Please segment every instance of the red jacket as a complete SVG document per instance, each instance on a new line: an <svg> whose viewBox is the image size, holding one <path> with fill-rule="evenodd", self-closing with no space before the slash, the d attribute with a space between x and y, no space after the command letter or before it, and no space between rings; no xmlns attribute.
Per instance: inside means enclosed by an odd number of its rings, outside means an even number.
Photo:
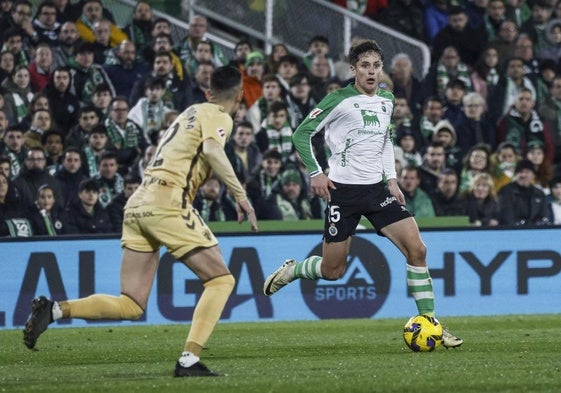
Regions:
<svg viewBox="0 0 561 393"><path fill-rule="evenodd" d="M51 74L50 72L44 73L39 71L35 62L31 62L28 67L30 75L30 82L32 91L35 93L42 91L49 81Z"/></svg>

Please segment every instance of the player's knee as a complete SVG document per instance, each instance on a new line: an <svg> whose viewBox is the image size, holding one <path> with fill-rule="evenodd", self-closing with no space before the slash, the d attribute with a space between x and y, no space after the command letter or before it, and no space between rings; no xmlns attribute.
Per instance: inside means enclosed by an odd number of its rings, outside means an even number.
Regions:
<svg viewBox="0 0 561 393"><path fill-rule="evenodd" d="M346 269L346 268L343 264L342 266L328 267L322 266L322 273L323 279L331 281L334 281L342 277Z"/></svg>
<svg viewBox="0 0 561 393"><path fill-rule="evenodd" d="M121 295L120 297L121 309L121 313L122 319L131 320L138 320L144 313L144 311L133 299L126 295Z"/></svg>
<svg viewBox="0 0 561 393"><path fill-rule="evenodd" d="M408 263L414 266L417 266L424 265L426 260L427 249L425 245L421 243L415 247L412 247L409 251L408 259Z"/></svg>
<svg viewBox="0 0 561 393"><path fill-rule="evenodd" d="M222 289L220 290L226 291L229 293L231 293L235 285L235 280L232 274L226 274L228 275L219 276L212 279L206 282L204 285L206 288L211 287L218 287Z"/></svg>

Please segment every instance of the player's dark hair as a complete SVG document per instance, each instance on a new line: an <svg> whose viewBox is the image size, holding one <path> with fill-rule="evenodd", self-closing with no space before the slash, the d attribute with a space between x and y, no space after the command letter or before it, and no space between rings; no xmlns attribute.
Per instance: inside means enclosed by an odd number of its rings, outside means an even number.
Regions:
<svg viewBox="0 0 561 393"><path fill-rule="evenodd" d="M383 52L377 42L372 40L368 40L351 47L349 51L349 57L348 55L350 65L356 66L360 56L365 53L370 52L374 52L379 54L382 61L384 60Z"/></svg>
<svg viewBox="0 0 561 393"><path fill-rule="evenodd" d="M242 82L242 77L240 72L238 69L231 66L223 66L215 69L211 75L210 88L213 94L220 94L231 90L235 88L240 86Z"/></svg>

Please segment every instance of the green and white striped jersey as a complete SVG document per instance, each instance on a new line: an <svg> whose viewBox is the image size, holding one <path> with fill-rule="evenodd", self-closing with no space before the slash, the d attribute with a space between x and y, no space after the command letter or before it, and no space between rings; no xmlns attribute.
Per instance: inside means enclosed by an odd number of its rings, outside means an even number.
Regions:
<svg viewBox="0 0 561 393"><path fill-rule="evenodd" d="M380 88L375 96L367 96L358 91L352 84L326 96L308 115L292 135L293 142L311 176L323 172L312 151L311 137L324 128L326 143L331 152L329 160L329 178L333 181L346 184L374 184L382 181L384 174L387 179L396 178L394 151L391 139L393 110L395 102L393 94Z"/></svg>

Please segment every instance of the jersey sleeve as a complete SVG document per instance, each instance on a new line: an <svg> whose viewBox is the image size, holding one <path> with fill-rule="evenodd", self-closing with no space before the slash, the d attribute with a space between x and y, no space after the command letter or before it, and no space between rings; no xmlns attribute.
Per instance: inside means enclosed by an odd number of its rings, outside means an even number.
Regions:
<svg viewBox="0 0 561 393"><path fill-rule="evenodd" d="M311 111L297 128L291 137L294 145L306 167L311 177L315 176L323 171L315 156L312 145L312 137L322 129L338 101L333 98L333 94L329 94Z"/></svg>
<svg viewBox="0 0 561 393"><path fill-rule="evenodd" d="M232 118L228 115L224 113L218 113L209 113L205 116L201 117L201 126L202 140L213 139L219 142L224 147L230 136L232 130L233 124Z"/></svg>

